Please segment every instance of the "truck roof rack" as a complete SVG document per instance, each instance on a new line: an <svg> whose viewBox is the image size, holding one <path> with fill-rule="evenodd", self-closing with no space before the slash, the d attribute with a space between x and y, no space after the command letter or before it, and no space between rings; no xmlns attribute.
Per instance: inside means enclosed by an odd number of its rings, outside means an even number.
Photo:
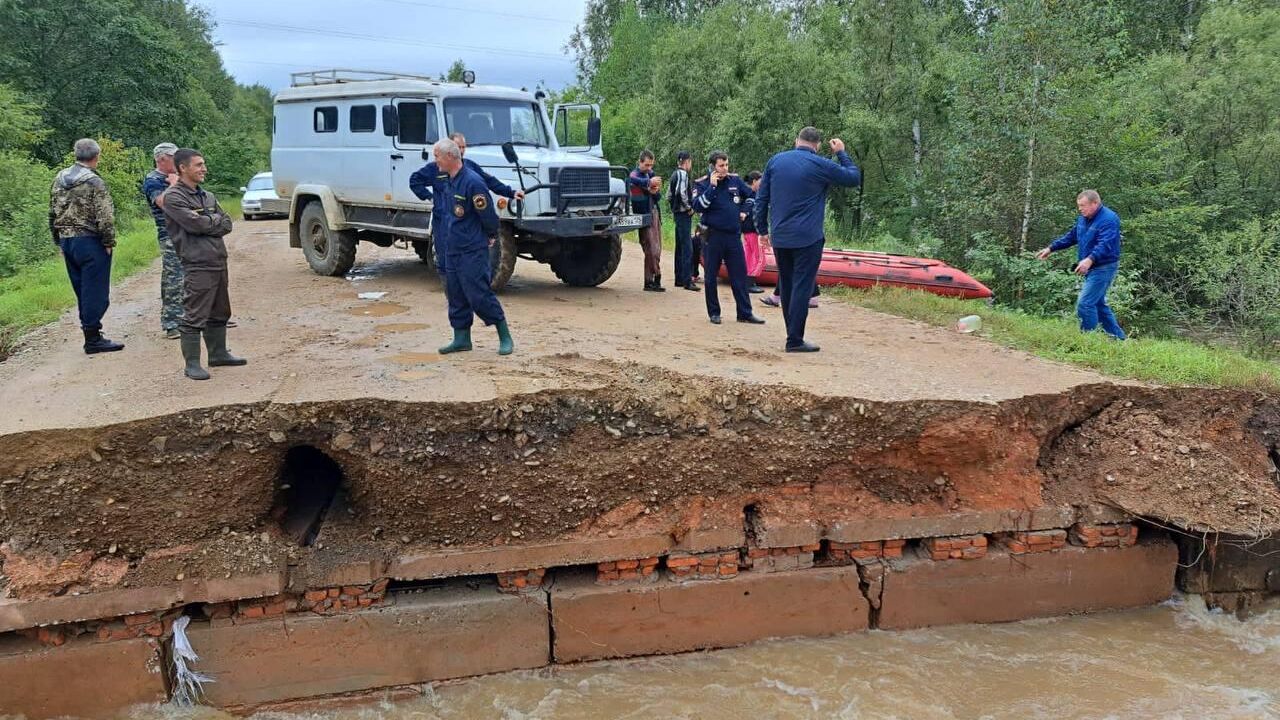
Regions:
<svg viewBox="0 0 1280 720"><path fill-rule="evenodd" d="M382 80L410 79L432 82L439 82L438 78L426 76L395 72L361 70L342 68L335 68L291 73L291 86L296 87Z"/></svg>

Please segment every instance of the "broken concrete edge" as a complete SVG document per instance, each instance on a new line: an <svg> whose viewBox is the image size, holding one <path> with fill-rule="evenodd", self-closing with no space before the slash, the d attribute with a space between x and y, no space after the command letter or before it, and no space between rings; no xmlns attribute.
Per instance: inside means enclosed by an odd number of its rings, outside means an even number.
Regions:
<svg viewBox="0 0 1280 720"><path fill-rule="evenodd" d="M254 575L210 579L190 578L175 585L102 591L77 595L27 600L0 600L0 632L164 610L192 603L215 603L275 596L287 590L297 592L311 588L369 584L383 578L405 581L434 580L660 556L678 552L697 554L752 546L770 548L807 546L827 540L841 543L1066 528L1077 522L1126 522L1133 518L1113 509L1095 505L1086 507L1045 507L1022 511L1006 510L908 518L838 521L823 526L816 523L770 526L765 518L751 543L742 529L718 528L695 530L678 541L668 534L613 538L585 539L533 545L518 545L471 550L419 552L390 560L375 559L346 563L319 573L293 568Z"/></svg>

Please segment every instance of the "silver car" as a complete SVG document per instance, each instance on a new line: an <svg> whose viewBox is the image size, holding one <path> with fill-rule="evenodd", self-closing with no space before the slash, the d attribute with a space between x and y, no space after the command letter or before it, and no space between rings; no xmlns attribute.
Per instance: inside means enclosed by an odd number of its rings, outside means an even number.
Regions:
<svg viewBox="0 0 1280 720"><path fill-rule="evenodd" d="M240 188L242 194L241 205L244 218L248 220L269 216L288 216L288 204L276 195L273 179L272 172L263 172L254 176L245 187Z"/></svg>

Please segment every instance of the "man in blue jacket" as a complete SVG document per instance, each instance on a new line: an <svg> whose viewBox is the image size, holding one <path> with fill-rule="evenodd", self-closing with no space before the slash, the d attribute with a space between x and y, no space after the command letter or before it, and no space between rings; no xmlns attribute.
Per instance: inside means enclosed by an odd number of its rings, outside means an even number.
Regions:
<svg viewBox="0 0 1280 720"><path fill-rule="evenodd" d="M717 281L721 260L726 264L736 306L737 321L742 323L763 324L764 320L753 314L749 296L744 251L741 239L741 215L751 194L751 189L739 176L729 173L728 156L722 152L713 152L709 158L710 168L708 175L697 183L694 191L693 208L701 214L701 224L707 228L704 255L705 281L704 288L706 305L711 324L721 324L721 310L717 290Z"/></svg>
<svg viewBox="0 0 1280 720"><path fill-rule="evenodd" d="M858 186L861 181L860 171L844 150L844 142L834 137L829 143L838 163L817 156L822 136L816 128L806 127L800 131L793 150L777 153L767 164L756 199L756 225L764 241L771 243L778 268L778 290L785 318L787 334L785 350L789 352L816 352L820 347L804 340L810 298L815 288L825 240L824 226L826 195L831 186Z"/></svg>
<svg viewBox="0 0 1280 720"><path fill-rule="evenodd" d="M444 191L449 176L433 161L413 173L409 180L409 188L420 200L431 200L435 197L443 198L438 202L433 201L431 229L437 269L442 278L446 276L446 252L443 244L448 235L448 227L451 217L449 198ZM478 175L492 193L507 198L524 199L523 191L513 189L488 173L477 163L465 158L466 142L464 134L455 132L449 138L458 146L463 158L464 165Z"/></svg>
<svg viewBox="0 0 1280 720"><path fill-rule="evenodd" d="M479 316L484 323L496 327L500 341L498 353L502 355L512 354L514 347L503 309L491 287L491 272L489 260L489 245L499 230L500 222L490 198L490 190L480 175L465 165L458 145L453 140L440 140L433 147L436 167L447 177L444 193L435 195L437 206L444 205L451 216L442 254L446 269L446 292L449 322L453 330L453 341L439 349L441 355L472 350L471 332L474 316Z"/></svg>
<svg viewBox="0 0 1280 720"><path fill-rule="evenodd" d="M1100 324L1104 332L1122 341L1127 337L1106 301L1106 295L1117 273L1121 250L1121 232L1120 219L1116 213L1102 204L1099 193L1092 189L1082 191L1077 198L1077 207L1080 215L1072 229L1036 254L1043 261L1052 253L1074 246L1078 248L1078 261L1074 272L1084 276L1084 283L1077 302L1077 311L1082 332L1094 331Z"/></svg>

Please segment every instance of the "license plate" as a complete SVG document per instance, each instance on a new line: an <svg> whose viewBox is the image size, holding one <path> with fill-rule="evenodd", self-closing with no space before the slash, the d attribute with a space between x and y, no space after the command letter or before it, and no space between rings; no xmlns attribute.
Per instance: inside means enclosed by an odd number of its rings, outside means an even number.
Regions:
<svg viewBox="0 0 1280 720"><path fill-rule="evenodd" d="M645 216L639 215L630 215L626 216L621 216L615 219L612 228L617 229L639 228L644 226L645 220Z"/></svg>

